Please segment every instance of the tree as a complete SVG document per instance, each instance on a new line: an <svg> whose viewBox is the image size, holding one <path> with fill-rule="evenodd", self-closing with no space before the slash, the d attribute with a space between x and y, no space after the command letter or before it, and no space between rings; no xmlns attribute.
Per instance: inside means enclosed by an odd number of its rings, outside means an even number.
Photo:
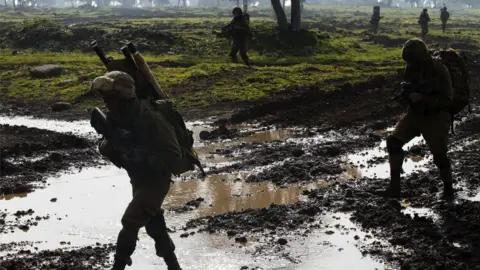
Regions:
<svg viewBox="0 0 480 270"><path fill-rule="evenodd" d="M300 31L301 27L301 5L300 1L302 0L291 0L291 21L292 31L296 32Z"/></svg>
<svg viewBox="0 0 480 270"><path fill-rule="evenodd" d="M277 20L278 25L281 31L287 31L288 29L288 23L286 15L279 0L271 0L271 3L275 13Z"/></svg>

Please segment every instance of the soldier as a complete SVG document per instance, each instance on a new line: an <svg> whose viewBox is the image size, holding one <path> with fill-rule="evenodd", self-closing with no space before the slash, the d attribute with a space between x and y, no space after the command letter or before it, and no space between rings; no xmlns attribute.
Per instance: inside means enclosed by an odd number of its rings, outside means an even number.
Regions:
<svg viewBox="0 0 480 270"><path fill-rule="evenodd" d="M169 190L171 179L171 174L169 169L181 159L181 150L174 129L160 113L154 111L148 103L139 101L136 96L134 80L130 75L119 71L113 71L94 79L91 87L93 91L101 95L108 110L108 118L120 128L130 134L128 141L129 152L125 154L125 145L114 145L112 141L104 140L99 144L99 150L102 155L110 159L116 166L125 168L131 180L133 192L133 198L125 211L121 220L123 226L118 236L114 265L112 270L123 270L126 266L132 264L131 257L136 247L137 236L140 228L145 227L147 233L155 242L156 255L163 258L169 270L181 270L174 252L175 247L168 234L161 206Z"/></svg>
<svg viewBox="0 0 480 270"><path fill-rule="evenodd" d="M425 38L428 32L428 23L430 22L430 18L427 12L427 9L423 9L423 11L420 16L419 19L418 23L421 25L422 33L422 39L426 39Z"/></svg>
<svg viewBox="0 0 480 270"><path fill-rule="evenodd" d="M443 198L449 199L454 196L451 165L447 153L447 142L452 117L450 110L452 104L453 92L452 83L448 69L442 64L441 60L432 58L424 42L419 39L413 39L406 42L403 48L402 57L406 63L404 74L404 80L415 84L426 82L432 90L428 92L412 92L408 97L402 96L397 99L400 104L408 105L408 109L397 124L393 133L387 137L387 149L389 154L390 172L391 176L389 188L385 191L385 195L393 197L401 196L400 179L404 157L402 147L416 136L423 136L433 156L433 161L438 168L444 185ZM424 86L425 91L428 86Z"/></svg>
<svg viewBox="0 0 480 270"><path fill-rule="evenodd" d="M242 9L238 7L235 7L232 12L234 16L233 20L226 26L223 28L232 39L232 42L230 54L233 63L238 63L237 53L240 52L240 55L245 65L249 65L249 59L247 53L247 47L248 39L252 34L252 33L249 27L249 18L247 14L243 14Z"/></svg>
<svg viewBox="0 0 480 270"><path fill-rule="evenodd" d="M377 34L378 27L380 19L384 17L382 16L380 16L380 7L378 6L374 6L373 9L373 13L371 17L370 23L372 27L374 34Z"/></svg>
<svg viewBox="0 0 480 270"><path fill-rule="evenodd" d="M450 16L450 14L447 10L447 8L445 5L441 10L440 18L442 22L442 27L443 33L445 33L446 25L447 22Z"/></svg>

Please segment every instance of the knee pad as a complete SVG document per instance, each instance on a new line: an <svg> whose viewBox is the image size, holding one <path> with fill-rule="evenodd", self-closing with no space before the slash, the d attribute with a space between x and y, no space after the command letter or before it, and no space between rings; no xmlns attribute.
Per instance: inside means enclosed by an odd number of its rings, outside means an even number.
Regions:
<svg viewBox="0 0 480 270"><path fill-rule="evenodd" d="M403 154L403 150L402 148L404 144L402 141L391 135L389 135L386 140L387 150L390 155L399 154Z"/></svg>
<svg viewBox="0 0 480 270"><path fill-rule="evenodd" d="M450 161L450 160L446 154L441 154L443 155L434 155L433 157L433 161L436 166L440 169L449 168L451 164Z"/></svg>

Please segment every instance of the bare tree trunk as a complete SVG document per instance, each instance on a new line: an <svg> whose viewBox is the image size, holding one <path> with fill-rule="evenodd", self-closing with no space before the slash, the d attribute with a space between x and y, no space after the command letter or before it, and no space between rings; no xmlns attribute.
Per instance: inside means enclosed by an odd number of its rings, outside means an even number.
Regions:
<svg viewBox="0 0 480 270"><path fill-rule="evenodd" d="M236 0L236 6L239 7L240 5L240 0Z"/></svg>
<svg viewBox="0 0 480 270"><path fill-rule="evenodd" d="M283 6L282 4L283 8L284 10L285 8L285 4L286 0L283 0Z"/></svg>
<svg viewBox="0 0 480 270"><path fill-rule="evenodd" d="M183 0L183 6L186 7L187 6L186 1L187 0Z"/></svg>
<svg viewBox="0 0 480 270"><path fill-rule="evenodd" d="M291 19L292 31L296 32L300 31L301 27L301 13L300 0L291 0Z"/></svg>
<svg viewBox="0 0 480 270"><path fill-rule="evenodd" d="M243 0L243 9L244 13L247 13L248 11L248 0Z"/></svg>
<svg viewBox="0 0 480 270"><path fill-rule="evenodd" d="M288 29L288 24L286 16L284 11L280 2L280 0L271 0L271 3L273 8L276 15L278 25L281 31L287 31Z"/></svg>

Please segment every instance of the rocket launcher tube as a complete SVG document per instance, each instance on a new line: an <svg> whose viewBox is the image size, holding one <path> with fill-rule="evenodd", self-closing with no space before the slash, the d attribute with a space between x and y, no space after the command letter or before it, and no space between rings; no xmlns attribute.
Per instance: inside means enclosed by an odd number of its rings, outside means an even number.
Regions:
<svg viewBox="0 0 480 270"><path fill-rule="evenodd" d="M136 49L132 43L128 43L128 47L130 51L133 55L133 57L141 74L150 82L158 96L153 98L165 99L170 98L162 91L160 86L158 82L143 57Z"/></svg>

